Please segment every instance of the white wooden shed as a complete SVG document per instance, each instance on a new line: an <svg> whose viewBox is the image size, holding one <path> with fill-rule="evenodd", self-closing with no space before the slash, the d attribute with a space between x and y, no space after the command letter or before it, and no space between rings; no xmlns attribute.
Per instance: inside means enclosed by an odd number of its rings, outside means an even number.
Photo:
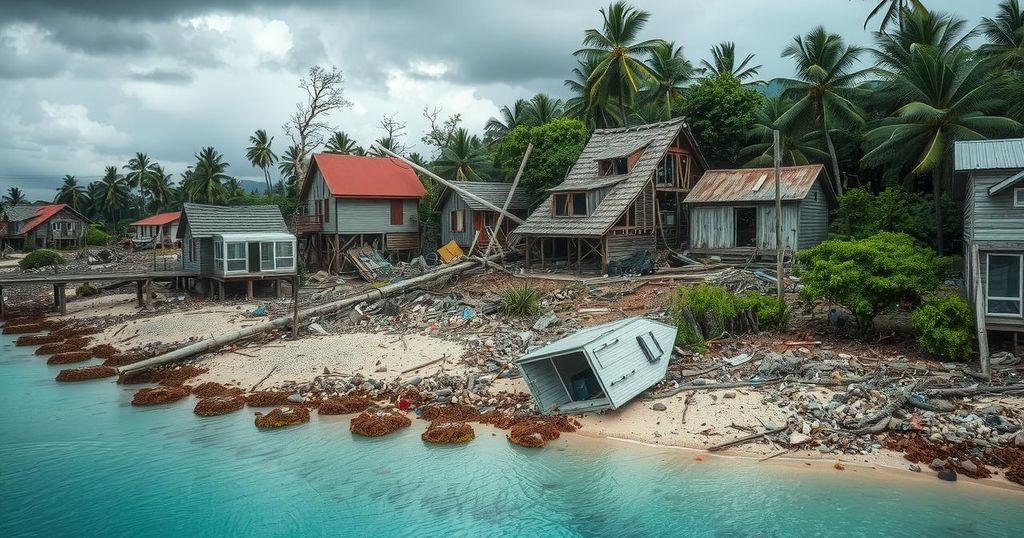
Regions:
<svg viewBox="0 0 1024 538"><path fill-rule="evenodd" d="M517 360L517 365L541 413L546 415L617 409L663 378L666 373L677 331L676 327L648 319L635 317L590 327L545 346L532 351Z"/></svg>

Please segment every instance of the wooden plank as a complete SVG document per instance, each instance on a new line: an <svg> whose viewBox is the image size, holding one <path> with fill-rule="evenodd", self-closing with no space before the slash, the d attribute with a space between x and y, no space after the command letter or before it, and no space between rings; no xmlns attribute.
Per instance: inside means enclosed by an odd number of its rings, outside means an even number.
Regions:
<svg viewBox="0 0 1024 538"><path fill-rule="evenodd" d="M974 298L977 335L979 344L979 358L981 365L981 370L983 374L988 375L990 358L985 321L985 304L984 291L981 286L980 263L980 258L978 245L972 243L971 248L971 264L972 268L971 283Z"/></svg>

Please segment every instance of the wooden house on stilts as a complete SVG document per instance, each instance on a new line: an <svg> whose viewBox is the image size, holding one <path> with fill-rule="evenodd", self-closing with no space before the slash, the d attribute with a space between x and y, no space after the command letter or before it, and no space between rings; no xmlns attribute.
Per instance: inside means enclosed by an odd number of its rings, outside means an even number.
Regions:
<svg viewBox="0 0 1024 538"><path fill-rule="evenodd" d="M550 265L579 272L607 272L609 264L632 256L638 251L653 251L661 244L676 248L686 236L687 228L682 201L708 166L684 119L680 118L671 121L646 125L596 130L563 182L550 190L550 194L516 231L526 242L525 268Z"/></svg>

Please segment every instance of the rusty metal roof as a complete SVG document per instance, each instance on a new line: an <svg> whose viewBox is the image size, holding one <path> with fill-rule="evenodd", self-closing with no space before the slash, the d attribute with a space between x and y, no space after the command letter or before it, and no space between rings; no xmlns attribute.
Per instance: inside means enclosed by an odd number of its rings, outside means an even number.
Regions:
<svg viewBox="0 0 1024 538"><path fill-rule="evenodd" d="M955 142L955 171L962 171L992 169L1024 169L1024 138L1012 139L964 141Z"/></svg>
<svg viewBox="0 0 1024 538"><path fill-rule="evenodd" d="M685 203L774 202L775 196L773 168L750 168L742 169L708 170L700 179L685 199ZM801 201L807 196L815 182L821 178L827 192L832 193L831 186L824 173L824 168L821 164L784 167L780 169L780 187L782 201Z"/></svg>

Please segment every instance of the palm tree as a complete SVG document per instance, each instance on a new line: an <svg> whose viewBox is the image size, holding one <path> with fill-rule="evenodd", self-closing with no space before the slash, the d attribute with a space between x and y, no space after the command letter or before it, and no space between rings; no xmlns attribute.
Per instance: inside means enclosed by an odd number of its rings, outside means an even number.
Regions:
<svg viewBox="0 0 1024 538"><path fill-rule="evenodd" d="M146 188L151 197L152 211L159 211L169 206L173 198L173 194L172 175L165 172L163 167L158 164L154 165L152 173L149 178Z"/></svg>
<svg viewBox="0 0 1024 538"><path fill-rule="evenodd" d="M454 133L448 145L442 149L440 157L434 162L439 174L453 180L460 181L472 181L487 180L491 171L491 162L484 150L483 146L478 137L474 135L470 135L465 128L459 128Z"/></svg>
<svg viewBox="0 0 1024 538"><path fill-rule="evenodd" d="M683 85L694 77L695 70L690 61L685 58L682 47L676 47L674 42L663 42L654 49L647 60L652 76L652 80L646 92L647 101L661 101L665 111L670 114L674 103L682 97Z"/></svg>
<svg viewBox="0 0 1024 538"><path fill-rule="evenodd" d="M9 207L25 203L27 201L23 191L17 187L9 187L7 194L2 199L4 205Z"/></svg>
<svg viewBox="0 0 1024 538"><path fill-rule="evenodd" d="M880 13L882 13L882 19L879 28L879 32L883 31L895 20L902 29L904 22L904 15L908 7L912 6L916 9L925 9L919 0L877 0L877 3L865 20L864 25L864 29L866 29L870 20Z"/></svg>
<svg viewBox="0 0 1024 538"><path fill-rule="evenodd" d="M736 62L735 42L723 42L711 48L712 61L701 60L700 74L711 77L724 73L728 73L738 80L743 81L747 79L756 77L762 65L756 65L748 66L754 58L754 54L748 54L737 67Z"/></svg>
<svg viewBox="0 0 1024 538"><path fill-rule="evenodd" d="M571 72L572 78L564 80L564 84L574 96L565 102L565 114L572 117L579 118L591 128L602 127L610 127L619 123L623 120L617 117L613 110L609 110L607 106L607 100L604 90L599 91L598 95L592 99L589 90L589 81L592 74L601 61L596 58L586 58L577 61L577 66Z"/></svg>
<svg viewBox="0 0 1024 538"><path fill-rule="evenodd" d="M77 211L82 211L85 201L86 193L84 187L80 185L75 177L71 175L65 175L63 179L63 183L54 199L54 203L63 203L68 205Z"/></svg>
<svg viewBox="0 0 1024 538"><path fill-rule="evenodd" d="M131 187L125 177L119 174L116 166L107 166L104 175L99 183L96 195L93 201L110 223L116 224L123 217L123 211L129 204Z"/></svg>
<svg viewBox="0 0 1024 538"><path fill-rule="evenodd" d="M778 121L779 125L786 128L798 128L800 123L806 128L812 126L821 132L830 157L836 194L842 194L842 185L837 156L829 130L842 127L860 126L864 124L864 114L853 99L856 92L854 82L863 75L863 71L853 69L862 50L858 47L845 45L839 34L831 34L819 26L811 31L806 37L796 36L793 43L784 49L783 56L795 59L797 66L796 79L780 79L785 87L784 93L788 97L794 99L794 103Z"/></svg>
<svg viewBox="0 0 1024 538"><path fill-rule="evenodd" d="M191 175L189 196L193 200L203 203L212 204L220 200L224 192L223 182L228 179L226 171L230 164L223 161L223 156L212 147L204 147L195 157L197 161Z"/></svg>
<svg viewBox="0 0 1024 538"><path fill-rule="evenodd" d="M397 154L401 154L403 149L399 142L394 138L390 136L385 136L378 139L374 142L374 147L369 151L368 155L376 157L388 157L390 156L386 153L377 148L384 148Z"/></svg>
<svg viewBox="0 0 1024 538"><path fill-rule="evenodd" d="M502 138L508 134L508 132L524 122L525 109L527 107L525 99L517 99L514 103L511 108L507 105L503 106L499 111L500 118L491 117L487 122L485 126L485 135L488 140L497 140Z"/></svg>
<svg viewBox="0 0 1024 538"><path fill-rule="evenodd" d="M979 48L987 56L995 60L1001 69L1018 71L1024 69L1024 12L1021 8L1018 0L1004 0L999 6L999 14L994 18L984 17L979 29L988 41Z"/></svg>
<svg viewBox="0 0 1024 538"><path fill-rule="evenodd" d="M778 121L792 105L792 101L780 95L765 99L763 107L754 112L754 124L748 132L747 137L752 143L741 150L739 156L749 159L743 166L748 167L771 167L774 162L774 130L780 130L780 139L782 166L790 166L829 162L829 154L815 146L820 137L816 132L802 129L797 126L781 126Z"/></svg>
<svg viewBox="0 0 1024 538"><path fill-rule="evenodd" d="M587 95L589 103L594 103L599 96L617 99L620 118L625 122L627 101L631 101L639 90L642 80L651 77L650 68L639 58L650 55L663 41L658 39L636 42L638 35L650 18L650 13L629 6L623 1L619 1L599 10L603 19L603 30L591 29L586 30L581 49L574 52L575 56L598 60L597 64L591 72L587 82Z"/></svg>
<svg viewBox="0 0 1024 538"><path fill-rule="evenodd" d="M543 93L538 93L527 102L523 111L523 119L526 124L532 126L537 126L542 125L564 114L564 105L561 99L553 98Z"/></svg>
<svg viewBox="0 0 1024 538"><path fill-rule="evenodd" d="M873 52L880 64L885 67L897 68L909 64L912 48L924 46L933 48L941 53L945 53L955 48L966 46L966 42L975 35L975 31L965 32L966 21L946 14L936 13L923 9L908 10L904 15L900 27L892 32L874 32L876 46Z"/></svg>
<svg viewBox="0 0 1024 538"><path fill-rule="evenodd" d="M225 202L229 205L233 205L239 202L245 195L245 191L242 187L238 179L233 177L226 178L223 188L223 194Z"/></svg>
<svg viewBox="0 0 1024 538"><path fill-rule="evenodd" d="M883 71L887 83L886 90L894 100L905 104L866 135L870 151L861 158L864 165L909 171L909 177L931 174L936 234L936 247L941 252L943 248L941 197L944 185L951 182L953 146L957 140L973 140L1016 135L1024 129L1020 123L1008 118L990 114L1003 105L1002 82L988 76L985 64L974 59L972 52L958 47L944 53L932 47L914 47L911 51L908 64L897 69Z"/></svg>
<svg viewBox="0 0 1024 538"><path fill-rule="evenodd" d="M145 207L145 189L153 173L153 169L154 163L150 159L147 154L141 152L137 152L135 157L130 160L123 168L129 172L124 178L129 187L139 189L139 195L141 200L140 211Z"/></svg>
<svg viewBox="0 0 1024 538"><path fill-rule="evenodd" d="M295 194L302 179L300 175L302 168L302 153L301 148L297 145L291 145L284 153L278 164L278 170L287 189L290 194Z"/></svg>
<svg viewBox="0 0 1024 538"><path fill-rule="evenodd" d="M336 131L328 140L325 146L325 153L350 155L354 153L357 147L356 142L352 139L344 131Z"/></svg>
<svg viewBox="0 0 1024 538"><path fill-rule="evenodd" d="M88 184L86 188L84 209L87 216L94 219L103 218L104 208L102 201L102 196L104 187L102 182L98 180Z"/></svg>
<svg viewBox="0 0 1024 538"><path fill-rule="evenodd" d="M264 174L266 191L269 195L272 185L269 170L277 161L278 157L272 150L271 146L273 141L273 137L269 137L264 129L259 129L248 139L252 145L247 148L246 157L250 164L254 167L260 168Z"/></svg>

